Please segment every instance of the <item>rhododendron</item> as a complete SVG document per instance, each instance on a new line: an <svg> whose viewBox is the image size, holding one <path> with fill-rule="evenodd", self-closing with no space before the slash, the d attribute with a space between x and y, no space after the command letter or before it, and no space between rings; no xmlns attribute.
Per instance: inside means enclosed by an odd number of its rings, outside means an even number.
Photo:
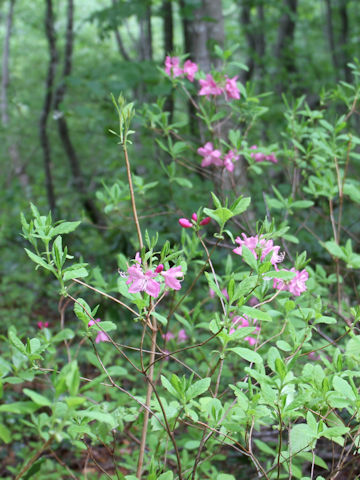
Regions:
<svg viewBox="0 0 360 480"><path fill-rule="evenodd" d="M194 76L197 71L198 71L198 67L197 64L189 60L186 60L184 64L183 69L184 75L186 75L188 79L188 80L192 82L194 80Z"/></svg>
<svg viewBox="0 0 360 480"><path fill-rule="evenodd" d="M178 341L178 343L182 343L186 341L188 338L188 337L184 329L180 329L178 333L177 339Z"/></svg>
<svg viewBox="0 0 360 480"><path fill-rule="evenodd" d="M198 219L196 212L195 214L195 212L192 214L192 218L191 216L192 220L194 220L196 223Z"/></svg>
<svg viewBox="0 0 360 480"><path fill-rule="evenodd" d="M254 152L250 154L251 158L252 158L257 162L269 161L273 163L278 163L278 159L276 157L274 153L268 154L270 155L265 155L264 153L260 152ZM254 145L249 148L252 150L256 150L259 148L255 145Z"/></svg>
<svg viewBox="0 0 360 480"><path fill-rule="evenodd" d="M198 223L200 224L198 225L204 226L208 224L209 222L210 224L211 219L210 217L206 217Z"/></svg>
<svg viewBox="0 0 360 480"><path fill-rule="evenodd" d="M186 218L181 218L178 220L180 225L184 228L189 228L193 227L193 225L190 220L189 220Z"/></svg>
<svg viewBox="0 0 360 480"><path fill-rule="evenodd" d="M234 150L231 150L225 155L224 160L224 165L226 169L230 172L231 172L234 170L234 166L233 162L238 161L239 157L239 155L237 155L232 151Z"/></svg>
<svg viewBox="0 0 360 480"><path fill-rule="evenodd" d="M201 163L201 166L204 167L210 166L212 164L216 166L221 166L223 165L223 161L221 158L221 152L218 150L213 148L213 144L211 142L207 142L203 147L198 148L197 153L198 151L198 154L204 157Z"/></svg>
<svg viewBox="0 0 360 480"><path fill-rule="evenodd" d="M250 323L247 315L245 313L244 316L234 316L232 320L233 327L229 330L229 334L232 335L235 331L244 327L249 327ZM256 344L256 339L251 336L247 336L243 339L248 342L251 346ZM259 332L260 331L260 327L256 326L255 328L255 332ZM254 320L255 324L256 320Z"/></svg>
<svg viewBox="0 0 360 480"><path fill-rule="evenodd" d="M158 274L151 270L143 271L138 260L134 265L130 266L127 271L128 277L126 284L132 284L129 288L129 293L135 293L143 291L147 293L151 296L155 298L159 295L161 286L159 283L153 280Z"/></svg>
<svg viewBox="0 0 360 480"><path fill-rule="evenodd" d="M48 328L49 326L49 322L45 321L47 322L38 321L40 322L37 322L37 325L40 330L44 328Z"/></svg>
<svg viewBox="0 0 360 480"><path fill-rule="evenodd" d="M221 292L225 297L228 301L229 299L228 293L226 288L225 288L221 290ZM215 292L210 287L209 291L210 297L213 298L215 297Z"/></svg>
<svg viewBox="0 0 360 480"><path fill-rule="evenodd" d="M266 240L264 237L256 235L256 236L247 237L245 233L242 234L243 239L236 237L235 242L240 246L233 249L233 252L239 255L242 255L242 246L245 245L252 253L257 260L258 256L255 249L261 250L261 255L260 260L263 261L272 251L272 255L270 261L275 268L277 269L276 265L284 260L284 255L279 253L280 247L274 245L272 240Z"/></svg>
<svg viewBox="0 0 360 480"><path fill-rule="evenodd" d="M170 76L177 77L183 74L183 70L179 67L179 63L180 63L179 57L174 57L166 56L165 63L165 72Z"/></svg>
<svg viewBox="0 0 360 480"><path fill-rule="evenodd" d="M95 339L95 343L97 343L109 341L109 337L108 336L105 332L101 331L99 331ZM95 324L96 323L101 322L101 320L100 318L96 318L98 319L88 321L88 325L89 327Z"/></svg>
<svg viewBox="0 0 360 480"><path fill-rule="evenodd" d="M276 290L288 291L297 297L307 289L306 284L308 277L308 272L304 269L301 271L296 270L294 267L290 269L282 269L282 271L288 271L296 273L296 276L288 282L283 281L285 280L278 279L274 279L273 286Z"/></svg>
<svg viewBox="0 0 360 480"><path fill-rule="evenodd" d="M179 280L178 279L183 277L184 273L181 270L181 266L176 266L178 267L172 267L166 271L162 271L161 274L164 278L166 286L175 290L177 290L181 289L181 285Z"/></svg>
<svg viewBox="0 0 360 480"><path fill-rule="evenodd" d="M274 154L273 153L271 154L266 156L266 160L271 162L274 163L278 163L278 160Z"/></svg>
<svg viewBox="0 0 360 480"><path fill-rule="evenodd" d="M170 331L169 330L166 334L162 334L162 338L167 342L175 338L175 335Z"/></svg>
<svg viewBox="0 0 360 480"><path fill-rule="evenodd" d="M205 79L200 79L199 81L201 88L198 94L200 96L206 96L208 99L210 95L217 96L222 94L222 88L217 85L211 74L207 74Z"/></svg>
<svg viewBox="0 0 360 480"><path fill-rule="evenodd" d="M225 92L226 100L235 99L240 99L240 92L237 86L236 79L237 81L238 76L236 76L232 78L226 78L225 88Z"/></svg>

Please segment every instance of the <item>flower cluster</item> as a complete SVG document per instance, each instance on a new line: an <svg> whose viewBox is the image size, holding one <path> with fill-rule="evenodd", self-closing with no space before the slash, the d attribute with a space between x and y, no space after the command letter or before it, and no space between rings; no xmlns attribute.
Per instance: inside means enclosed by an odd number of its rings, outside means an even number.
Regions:
<svg viewBox="0 0 360 480"><path fill-rule="evenodd" d="M128 277L126 284L130 285L129 290L128 288L129 293L135 293L143 291L155 298L159 297L161 286L161 277L164 281L166 287L175 290L179 290L181 286L179 279L183 277L184 274L181 270L181 266L172 267L165 271L164 270L164 266L160 264L153 270L149 269L145 270L141 265L142 261L139 253L136 253L134 265L130 266L127 271Z"/></svg>
<svg viewBox="0 0 360 480"><path fill-rule="evenodd" d="M234 162L239 159L239 155L236 155L233 150L229 150L229 152L225 155L223 159L221 158L222 154L220 150L214 149L212 142L208 142L202 147L198 148L197 153L203 157L201 164L202 167L206 167L212 165L221 167L225 167L231 173L234 169Z"/></svg>
<svg viewBox="0 0 360 480"><path fill-rule="evenodd" d="M41 330L45 328L48 328L49 327L49 323L48 321L44 322L41 321L37 322L37 327Z"/></svg>
<svg viewBox="0 0 360 480"><path fill-rule="evenodd" d="M184 228L191 228L198 222L198 218L196 213L193 213L191 219L192 217L192 221L186 218L180 218L179 220L179 224ZM200 221L199 224L200 226L204 226L208 224L211 220L211 218L210 217L206 217Z"/></svg>
<svg viewBox="0 0 360 480"><path fill-rule="evenodd" d="M109 341L109 337L108 336L105 332L101 331L99 331L96 337L95 342L96 343L105 342ZM101 322L101 320L102 319L98 318L94 320L90 320L88 323L88 327L90 327L96 323Z"/></svg>
<svg viewBox="0 0 360 480"><path fill-rule="evenodd" d="M234 249L233 252L239 255L242 255L242 246L245 245L252 253L257 260L258 256L257 251L261 251L261 255L260 260L263 261L272 251L272 255L270 261L277 271L278 269L276 264L282 262L284 258L284 254L279 254L280 247L274 245L272 240L267 240L262 236L255 236L247 237L245 233L242 234L243 239L236 237L235 241L239 246Z"/></svg>
<svg viewBox="0 0 360 480"><path fill-rule="evenodd" d="M184 329L180 329L177 335L177 342L178 344L183 343L188 339L188 337ZM170 331L169 330L166 334L162 334L162 338L167 342L171 340L175 339L175 335Z"/></svg>
<svg viewBox="0 0 360 480"><path fill-rule="evenodd" d="M205 96L208 98L211 96L218 96L224 93L227 101L231 99L240 99L240 92L238 88L236 83L238 76L231 78L225 76L225 85L223 86L217 84L211 74L207 74L205 79L200 79L199 81L201 88L197 95L201 96Z"/></svg>
<svg viewBox="0 0 360 480"><path fill-rule="evenodd" d="M237 85L237 80L238 76L231 78L225 75L225 81L218 85L211 74L207 74L205 79L199 79L200 89L197 95L201 96L205 96L209 99L212 96L219 96L224 94L227 101L231 99L240 99L240 92ZM198 69L198 65L190 60L185 61L182 67L180 65L180 61L179 57L174 57L166 56L165 63L165 71L167 75L174 78L183 76L187 77L189 81L193 82Z"/></svg>
<svg viewBox="0 0 360 480"><path fill-rule="evenodd" d="M229 334L232 335L235 331L244 327L249 327L250 325L249 319L247 315L245 314L242 316L234 316L232 320L233 327L230 329ZM252 346L255 345L257 340L253 337L251 336L247 336L243 338L246 341ZM260 327L256 326L255 328L255 332L259 332L260 331ZM253 323L257 322L256 321L255 319Z"/></svg>
<svg viewBox="0 0 360 480"><path fill-rule="evenodd" d="M296 273L295 277L288 282L284 282L283 280L279 279L274 279L273 287L278 290L287 291L291 292L294 296L298 296L307 289L306 284L308 277L308 272L304 269L300 271L296 270L294 267L290 269L283 269L280 271L288 271Z"/></svg>
<svg viewBox="0 0 360 480"><path fill-rule="evenodd" d="M264 153L260 152L252 152L250 156L257 162L269 161L273 163L278 163L278 159L276 158L275 154L271 153L270 155L265 155ZM257 145L254 145L249 148L252 150L256 150L258 149Z"/></svg>
<svg viewBox="0 0 360 480"><path fill-rule="evenodd" d="M167 56L165 60L165 72L170 76L174 78L181 76L186 76L189 81L193 82L195 74L198 70L198 65L193 62L189 60L186 60L182 68L180 66L180 61L179 57L173 57Z"/></svg>

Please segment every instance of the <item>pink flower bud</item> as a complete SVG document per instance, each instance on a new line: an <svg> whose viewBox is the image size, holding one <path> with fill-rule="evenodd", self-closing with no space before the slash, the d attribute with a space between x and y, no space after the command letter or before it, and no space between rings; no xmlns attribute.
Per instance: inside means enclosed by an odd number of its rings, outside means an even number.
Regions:
<svg viewBox="0 0 360 480"><path fill-rule="evenodd" d="M160 273L162 272L164 268L163 264L160 264L156 267L155 272L156 273Z"/></svg>
<svg viewBox="0 0 360 480"><path fill-rule="evenodd" d="M192 216L192 218L196 223L198 218L196 213L193 213Z"/></svg>
<svg viewBox="0 0 360 480"><path fill-rule="evenodd" d="M211 218L209 217L205 217L199 224L202 226L207 225L211 220Z"/></svg>
<svg viewBox="0 0 360 480"><path fill-rule="evenodd" d="M179 224L184 228L192 228L193 224L186 218L180 218L179 220Z"/></svg>

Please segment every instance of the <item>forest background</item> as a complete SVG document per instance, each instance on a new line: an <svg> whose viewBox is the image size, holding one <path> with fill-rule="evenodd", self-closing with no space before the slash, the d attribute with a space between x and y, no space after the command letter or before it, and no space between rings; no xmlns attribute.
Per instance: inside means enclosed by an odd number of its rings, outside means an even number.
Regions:
<svg viewBox="0 0 360 480"><path fill-rule="evenodd" d="M20 211L29 216L31 201L44 216L51 210L53 220L83 221L77 233L70 235L71 252L75 257L94 266L86 281L107 293L115 291L112 277L121 265L120 253L128 259L135 257L137 242L127 184L126 169L114 136L109 130L116 130L117 118L110 92L117 98L120 92L135 106L133 145L129 147L139 216L150 237L158 232L161 240L178 241L181 234L178 218L188 217L201 206L208 208L213 204L209 192L214 190L223 201L231 190L226 174L220 183L213 171L201 167L196 150L208 140L192 104L184 93L164 72L165 56L188 56L204 73L226 70L230 77L237 76L241 97L248 100L239 114L239 127L248 144L233 172L238 194L252 196L252 206L247 218L250 233L255 233L257 220L277 218L279 228L291 225L292 232L282 234L288 256L307 249L313 270L320 263L328 276L337 273L337 282L329 280L327 298L336 299L339 317L348 315L338 305L345 301L349 309L357 304L358 262L335 249L341 243L334 233L333 213L339 211L355 255L359 248L359 171L356 133L359 129L356 92L359 76L360 11L357 0L129 0L8 0L0 3L0 36L2 44L0 190L1 221L0 230L0 290L1 334L8 339L8 326L14 326L22 339L37 335L45 323L55 333L59 331L59 313L66 316L66 324L76 331L76 317L59 303L57 282L44 273L35 272L23 248L28 245L21 233ZM342 118L353 133L353 144L345 146L342 159L346 162L346 151L353 151L354 164L350 165L348 175L353 181L344 200L341 191L334 194L335 204L326 200L324 207L318 197L327 197L331 185L340 183L329 181L324 194L310 182L306 164L296 163L297 154L307 156L302 147L304 123L296 122L300 111L309 129L318 122L330 132L328 142L336 143L337 130L320 123ZM22 444L21 429L14 428L3 419L0 436L7 445L16 446L13 455L5 448L0 455L2 479L31 457L31 448ZM160 115L168 111L167 121L181 140L186 137L192 146L188 152L169 152L160 141L168 136ZM264 145L278 156L278 164L244 166L250 158L250 145ZM34 378L19 375L22 380L4 385L3 402L22 400L21 388L28 387ZM54 457L54 463L38 465L45 476L58 467L56 475L78 467L65 460L66 467ZM117 315L113 304L101 304L98 316L112 322ZM299 206L295 216L287 199L305 201L309 193L317 200ZM128 318L116 319L127 339L133 334ZM113 475L101 446L98 450L98 462ZM4 347L4 376L13 346ZM313 175L326 178L326 160L318 172L313 164ZM293 138L300 139L298 143L286 144L293 121ZM338 287L341 273L352 293ZM351 269L349 276L339 270L339 261ZM69 458L70 445L62 445L64 458ZM89 475L100 478L96 465ZM339 331L325 333L335 339ZM132 470L127 464L122 471L128 474ZM202 474L211 479L210 469Z"/></svg>

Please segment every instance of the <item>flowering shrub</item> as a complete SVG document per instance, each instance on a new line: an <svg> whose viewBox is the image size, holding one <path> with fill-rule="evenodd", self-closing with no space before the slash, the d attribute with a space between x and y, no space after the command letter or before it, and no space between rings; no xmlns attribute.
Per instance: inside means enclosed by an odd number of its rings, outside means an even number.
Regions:
<svg viewBox="0 0 360 480"><path fill-rule="evenodd" d="M109 270L74 259L65 243L65 236L78 228L80 222L53 222L51 215L43 216L33 204L30 219L21 216L23 237L30 245L25 251L40 273L56 280L60 296L58 325L39 322L35 337L27 339L11 325L8 331L8 352L0 365L5 386L26 382L19 402L4 390L6 401L0 408L0 413L10 413L29 427L31 442L21 447L23 461L14 478L51 471L51 454L65 477L71 470L55 452L64 445L71 445L75 455L86 455L107 478L176 480L194 479L230 480L246 478L322 480L329 470L333 478L359 450L359 309L352 288L360 256L352 246L353 237L342 228L346 195L355 203L359 200L355 184L346 175L350 159L357 159L352 136L344 136L344 117L333 126L324 120L313 135L314 121L320 114L306 116L300 102L289 112L288 144L266 156L247 139L262 111L245 88L225 72L202 73L189 59L182 66L178 57L166 57L165 71L170 81L188 91L185 82L199 76L200 87L192 101L199 120L203 146L196 136L187 139L187 130L151 105L143 115L159 137L157 144L165 156L159 162L167 181L146 184L132 174L129 146L134 107L121 96L113 102L119 117L119 131L114 131L124 156L129 192L107 190L109 203L126 205L133 218L130 243L135 260L118 251ZM138 215L138 200L155 186L169 205L161 232L159 214L153 224L150 215ZM307 258L302 228L318 242L313 252L324 264ZM321 233L308 209L324 209L330 220ZM111 465L101 464L93 453L94 445L106 446ZM201 166L223 167L232 174L224 176L219 168L198 170L198 155L203 157ZM275 181L284 169L288 169L292 185ZM263 183L264 193L253 185L256 174ZM0 432L5 441L12 435L7 425ZM329 168L329 150L334 154L334 168ZM146 197L142 209L146 212L152 202ZM337 452L329 462L324 450ZM203 205L187 219L195 205ZM249 182L241 183L247 174Z"/></svg>

